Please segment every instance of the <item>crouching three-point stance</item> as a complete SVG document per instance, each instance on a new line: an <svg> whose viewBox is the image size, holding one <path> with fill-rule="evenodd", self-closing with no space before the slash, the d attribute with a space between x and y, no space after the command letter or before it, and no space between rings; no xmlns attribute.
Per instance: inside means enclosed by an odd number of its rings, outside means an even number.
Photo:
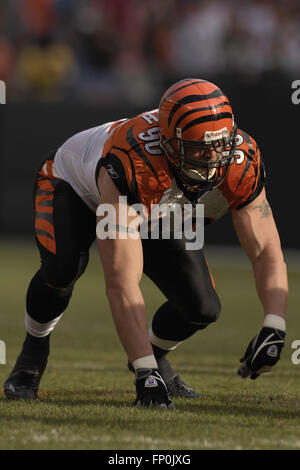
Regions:
<svg viewBox="0 0 300 470"><path fill-rule="evenodd" d="M41 266L29 285L26 302L25 324L27 333L22 350L11 373L3 386L8 399L37 398L40 380L47 364L50 335L69 304L75 283L84 272L87 265L90 246L96 238L105 276L107 294L117 332L127 355L129 369L135 373L136 398L135 405L173 408L172 397L196 398L200 395L182 381L167 359L167 354L198 331L204 329L219 318L221 306L202 248L188 249L184 233L179 237L175 230L168 239L159 232L159 237L143 237L140 225L130 223L142 215L137 206L144 208L142 225L147 225L154 208L161 204L168 208L192 206L190 217L194 220L197 204L204 204L205 223L212 223L229 211L242 246L250 259L264 316L260 330L247 348L238 371L240 376L254 379L277 364L284 343L287 296L287 277L277 229L266 197L264 167L256 141L236 126L229 101L217 86L202 79L188 79L177 83L166 91L157 110L146 112L133 118L107 123L75 135L45 159L37 176L35 191L35 235L41 258ZM143 271L166 296L166 301L155 313L149 329L147 325L145 304L139 285ZM116 221L108 237L96 237L96 224L105 218L96 209L107 203L114 209Z"/></svg>

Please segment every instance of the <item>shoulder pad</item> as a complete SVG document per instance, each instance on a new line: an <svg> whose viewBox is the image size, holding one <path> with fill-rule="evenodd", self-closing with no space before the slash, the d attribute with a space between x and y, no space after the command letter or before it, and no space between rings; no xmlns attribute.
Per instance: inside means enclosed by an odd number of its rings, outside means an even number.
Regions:
<svg viewBox="0 0 300 470"><path fill-rule="evenodd" d="M222 191L229 203L230 208L233 209L238 208L241 204L245 204L258 189L264 181L264 175L262 175L263 167L261 160L259 149L255 140L242 130L238 129L236 139L236 146L234 154L235 159L229 169L228 174L222 186Z"/></svg>

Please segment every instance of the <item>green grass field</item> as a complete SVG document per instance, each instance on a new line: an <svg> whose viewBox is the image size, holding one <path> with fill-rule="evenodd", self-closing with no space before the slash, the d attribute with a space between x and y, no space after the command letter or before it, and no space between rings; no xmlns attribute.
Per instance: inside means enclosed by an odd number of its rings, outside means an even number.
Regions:
<svg viewBox="0 0 300 470"><path fill-rule="evenodd" d="M0 450L31 449L167 450L276 449L300 449L300 365L294 365L291 360L293 340L300 339L300 319L298 313L300 302L300 269L293 255L289 264L290 294L287 342L280 362L271 374L267 374L255 381L243 380L236 375L240 357L249 341L258 331L262 323L262 311L257 297L250 267L247 261L234 255L220 256L212 250L208 259L223 306L222 315L218 322L190 339L169 356L174 367L185 381L201 393L202 397L196 400L173 399L177 410L134 409L131 405L134 399L133 375L127 371L125 354L115 333L109 308L105 297L102 269L97 254L93 251L88 269L77 285L70 306L52 336L52 350L48 367L41 384L40 399L36 402L8 402L3 395L2 386L14 363L24 338L24 302L27 286L39 263L39 257L32 243L2 242L0 271L1 289L0 339L6 343L6 364L0 365ZM146 277L141 284L150 316L162 302L164 298Z"/></svg>

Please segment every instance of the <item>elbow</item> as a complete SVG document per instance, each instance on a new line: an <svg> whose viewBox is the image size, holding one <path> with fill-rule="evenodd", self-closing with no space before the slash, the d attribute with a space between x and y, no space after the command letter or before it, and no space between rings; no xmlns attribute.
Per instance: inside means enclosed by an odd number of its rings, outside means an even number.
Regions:
<svg viewBox="0 0 300 470"><path fill-rule="evenodd" d="M279 239L277 240L273 240L258 247L254 251L249 257L252 263L252 264L256 264L262 261L267 261L271 263L280 264L285 264L285 262L281 246Z"/></svg>
<svg viewBox="0 0 300 470"><path fill-rule="evenodd" d="M106 295L108 299L109 300L114 299L118 293L123 290L124 286L124 280L117 276L112 277L108 278L110 279L106 279Z"/></svg>
<svg viewBox="0 0 300 470"><path fill-rule="evenodd" d="M270 272L280 272L285 275L287 271L285 260L281 249L278 248L276 249L269 247L267 247L251 260L254 269L259 269L264 267L268 268Z"/></svg>

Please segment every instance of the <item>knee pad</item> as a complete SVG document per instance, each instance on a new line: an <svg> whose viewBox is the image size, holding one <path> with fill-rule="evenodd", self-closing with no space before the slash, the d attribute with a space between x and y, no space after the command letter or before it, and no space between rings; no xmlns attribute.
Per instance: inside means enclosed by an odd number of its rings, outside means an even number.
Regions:
<svg viewBox="0 0 300 470"><path fill-rule="evenodd" d="M221 309L221 304L218 296L214 290L213 292L209 293L198 298L189 299L189 301L185 303L184 308L181 308L180 312L182 316L188 323L205 327L211 323L216 322L220 315Z"/></svg>
<svg viewBox="0 0 300 470"><path fill-rule="evenodd" d="M210 301L206 300L205 305L203 302L192 306L191 304L182 311L175 308L168 301L160 307L153 318L150 331L150 337L155 338L152 343L164 349L172 349L172 342L176 344L190 337L199 330L205 329L209 324L215 322L220 316L221 305L218 297L216 294ZM161 338L158 342L157 338ZM164 343L161 339L165 340Z"/></svg>
<svg viewBox="0 0 300 470"><path fill-rule="evenodd" d="M195 323L200 323L208 325L208 324L213 323L217 321L220 315L221 311L221 304L218 296L216 294L211 296L207 296L199 306L196 312L193 312L191 320L189 320L192 324L194 320Z"/></svg>
<svg viewBox="0 0 300 470"><path fill-rule="evenodd" d="M46 323L61 315L67 307L71 298L73 289L73 284L65 288L58 288L48 285L42 278L41 271L38 271L31 281L27 292L26 303L26 309L29 316L34 320L41 323Z"/></svg>
<svg viewBox="0 0 300 470"><path fill-rule="evenodd" d="M64 256L53 256L49 259L43 259L40 271L40 278L46 285L61 289L66 289L74 287L75 283L84 273L88 264L89 258L89 252L82 252L79 254L68 254Z"/></svg>
<svg viewBox="0 0 300 470"><path fill-rule="evenodd" d="M157 311L153 318L151 325L149 334L151 342L155 345L163 349L170 350L181 342L193 335L197 331L206 327L207 325L203 325L193 324L186 319L183 315L170 304L170 302L165 302Z"/></svg>

